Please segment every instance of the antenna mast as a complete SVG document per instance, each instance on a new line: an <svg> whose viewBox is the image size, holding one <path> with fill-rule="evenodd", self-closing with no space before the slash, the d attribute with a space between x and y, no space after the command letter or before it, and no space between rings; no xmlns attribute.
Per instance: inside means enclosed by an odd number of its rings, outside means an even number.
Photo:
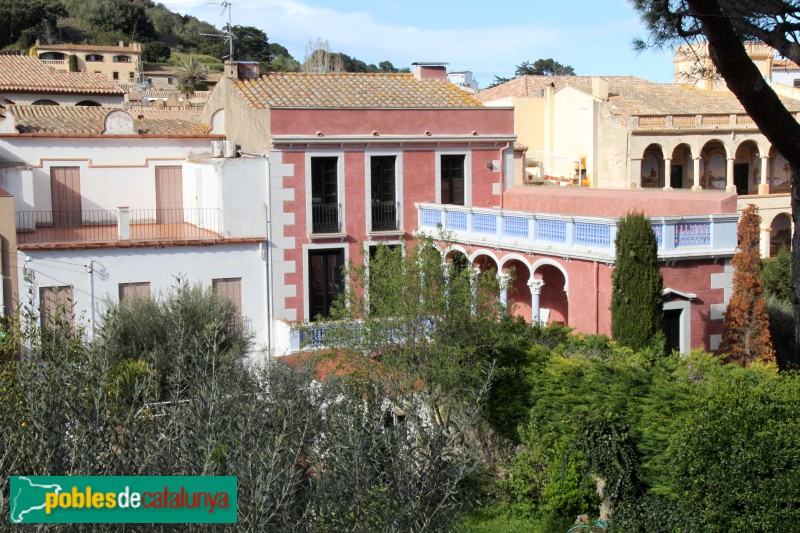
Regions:
<svg viewBox="0 0 800 533"><path fill-rule="evenodd" d="M228 9L228 20L226 28L221 34L210 34L202 33L199 35L223 38L228 41L229 47L229 55L226 57L230 60L233 60L233 40L235 37L232 32L232 3L226 0L222 0L221 2L209 2L209 4L222 5L222 10L220 15L224 14L225 10Z"/></svg>

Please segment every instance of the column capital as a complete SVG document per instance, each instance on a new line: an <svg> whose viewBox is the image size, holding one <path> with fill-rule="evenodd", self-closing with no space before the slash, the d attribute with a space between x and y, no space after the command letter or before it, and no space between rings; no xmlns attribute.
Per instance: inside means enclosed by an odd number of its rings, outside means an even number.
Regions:
<svg viewBox="0 0 800 533"><path fill-rule="evenodd" d="M543 286L545 284L543 280L539 279L532 279L527 282L527 286L530 288L531 294L540 294Z"/></svg>

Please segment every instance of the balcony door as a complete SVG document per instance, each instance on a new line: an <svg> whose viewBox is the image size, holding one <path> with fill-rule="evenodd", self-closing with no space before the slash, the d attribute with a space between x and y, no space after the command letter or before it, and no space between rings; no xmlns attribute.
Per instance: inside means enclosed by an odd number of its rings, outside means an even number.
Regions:
<svg viewBox="0 0 800 533"><path fill-rule="evenodd" d="M184 221L182 175L182 168L179 166L161 166L155 168L156 188L156 220L158 224L182 224Z"/></svg>
<svg viewBox="0 0 800 533"><path fill-rule="evenodd" d="M341 229L338 194L338 157L311 157L311 185L312 233L338 233Z"/></svg>
<svg viewBox="0 0 800 533"><path fill-rule="evenodd" d="M465 205L465 155L441 155L441 204Z"/></svg>
<svg viewBox="0 0 800 533"><path fill-rule="evenodd" d="M50 170L53 225L59 227L71 227L80 226L82 222L82 213L80 179L80 167L52 167Z"/></svg>
<svg viewBox="0 0 800 533"><path fill-rule="evenodd" d="M370 158L371 164L371 231L392 231L398 229L397 214L395 165L397 156L374 156Z"/></svg>
<svg viewBox="0 0 800 533"><path fill-rule="evenodd" d="M340 249L313 250L309 251L308 260L309 271L308 276L309 306L309 318L313 321L318 316L327 317L334 300L343 289L343 282L342 269L344 265L344 250Z"/></svg>

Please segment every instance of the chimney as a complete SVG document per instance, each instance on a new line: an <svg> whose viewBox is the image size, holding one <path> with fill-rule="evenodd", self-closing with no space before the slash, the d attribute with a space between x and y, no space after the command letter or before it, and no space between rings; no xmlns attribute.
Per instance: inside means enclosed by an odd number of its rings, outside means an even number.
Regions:
<svg viewBox="0 0 800 533"><path fill-rule="evenodd" d="M119 41L119 47L122 47L120 48L124 47L124 41Z"/></svg>
<svg viewBox="0 0 800 533"><path fill-rule="evenodd" d="M449 64L445 62L414 62L412 65L412 73L417 80L443 80L447 78L446 67Z"/></svg>
<svg viewBox="0 0 800 533"><path fill-rule="evenodd" d="M599 77L592 77L592 97L603 100L607 99L609 95L609 83L607 79Z"/></svg>
<svg viewBox="0 0 800 533"><path fill-rule="evenodd" d="M259 63L256 61L239 61L237 67L237 71L238 79L243 80L255 79L259 78L260 72Z"/></svg>

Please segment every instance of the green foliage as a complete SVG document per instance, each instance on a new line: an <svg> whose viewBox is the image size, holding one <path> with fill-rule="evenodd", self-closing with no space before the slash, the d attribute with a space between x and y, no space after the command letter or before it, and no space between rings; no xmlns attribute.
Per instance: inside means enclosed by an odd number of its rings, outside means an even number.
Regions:
<svg viewBox="0 0 800 533"><path fill-rule="evenodd" d="M320 384L310 369L289 367L275 359L257 368L229 358L218 328L220 313L228 308L200 289L180 284L164 301L132 300L110 311L98 332L101 341L94 345L85 342L46 345L36 330L21 336L28 348L26 360L5 362L0 369L0 471L50 475L228 475L238 477L238 529L245 531L440 531L450 529L467 502L466 480L478 469L481 461L457 434L428 422L424 398L417 394L394 396L377 383L371 388L356 386L351 380L331 378ZM158 373L148 358L153 342L165 332L171 355L181 355L169 379L173 401L159 402L153 388ZM477 418L477 407L452 411L455 418L470 428ZM9 491L8 476L0 477L1 513L8 513ZM403 423L387 425L387 415L400 404L407 406ZM81 531L118 531L118 526L91 525Z"/></svg>
<svg viewBox="0 0 800 533"><path fill-rule="evenodd" d="M68 60L68 68L70 72L74 72L78 71L78 69L77 56L74 54L70 54Z"/></svg>
<svg viewBox="0 0 800 533"><path fill-rule="evenodd" d="M515 76L530 75L561 76L574 76L575 74L573 67L561 64L550 57L546 59L539 59L532 63L525 61L516 67Z"/></svg>
<svg viewBox="0 0 800 533"><path fill-rule="evenodd" d="M42 34L48 29L55 27L57 19L66 14L60 3L43 0L0 0L0 19L3 23L3 30L0 34L0 50L15 44L18 48L26 49L33 45L37 37Z"/></svg>
<svg viewBox="0 0 800 533"><path fill-rule="evenodd" d="M155 36L155 30L147 15L146 9L142 3L128 0L92 0L94 1L76 4L75 9L79 17L89 25L95 33L105 34L111 37L116 36L126 40L142 40L151 38Z"/></svg>
<svg viewBox="0 0 800 533"><path fill-rule="evenodd" d="M149 63L163 63L170 59L171 53L169 46L159 41L153 41L142 44L142 61Z"/></svg>
<svg viewBox="0 0 800 533"><path fill-rule="evenodd" d="M765 294L787 301L791 301L791 288L792 270L791 263L792 259L790 251L785 248L781 248L776 256L768 258L762 259L762 264L761 277L764 287Z"/></svg>
<svg viewBox="0 0 800 533"><path fill-rule="evenodd" d="M612 281L613 290L611 306L612 318L612 338L622 345L638 350L656 342L661 331L663 318L662 299L663 282L657 262L657 244L650 220L641 213L630 213L619 221L615 243L616 255Z"/></svg>
<svg viewBox="0 0 800 533"><path fill-rule="evenodd" d="M250 346L248 333L243 330L234 305L228 300L216 296L211 289L189 284L179 280L176 286L168 293L156 299L146 298L134 298L118 304L110 303L102 318L103 326L97 337L97 347L114 367L112 385L123 390L116 393L130 398L134 384L142 375L152 375L160 399L167 400L182 397L185 388L193 373L203 373L219 371L234 372L242 363ZM216 355L211 368L205 358L195 359L194 354L205 353L213 349Z"/></svg>
<svg viewBox="0 0 800 533"><path fill-rule="evenodd" d="M189 56L179 64L177 73L176 73L180 92L186 97L191 97L195 91L205 89L206 87L204 82L208 74L208 68L204 63L194 56Z"/></svg>
<svg viewBox="0 0 800 533"><path fill-rule="evenodd" d="M778 366L781 370L794 369L800 369L800 355L797 351L794 339L795 322L793 309L790 301L768 295L765 297L766 309L769 316L769 329Z"/></svg>

